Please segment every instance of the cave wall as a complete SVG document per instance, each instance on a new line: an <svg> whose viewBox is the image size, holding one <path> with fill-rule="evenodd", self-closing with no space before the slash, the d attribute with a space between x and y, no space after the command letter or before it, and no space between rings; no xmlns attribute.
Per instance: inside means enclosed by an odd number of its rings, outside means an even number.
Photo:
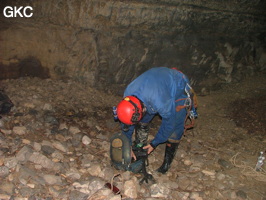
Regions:
<svg viewBox="0 0 266 200"><path fill-rule="evenodd" d="M48 1L38 0L27 1L21 0L1 1L1 11L6 6L32 6L34 15L30 18L21 17L11 18L5 18L2 11L0 18L0 68L5 69L17 69L21 71L23 67L22 63L32 58L35 62L29 62L29 69L35 66L36 59L50 78L72 78L99 88L115 88L122 87L144 71L155 66L177 67L189 76L193 85L204 87L209 84L226 83L239 80L244 77L259 72L265 72L266 64L266 0L227 0L223 1L201 0L137 0L133 1L95 0L52 0ZM13 73L8 77L2 73L2 78L10 78L21 75L19 73Z"/></svg>

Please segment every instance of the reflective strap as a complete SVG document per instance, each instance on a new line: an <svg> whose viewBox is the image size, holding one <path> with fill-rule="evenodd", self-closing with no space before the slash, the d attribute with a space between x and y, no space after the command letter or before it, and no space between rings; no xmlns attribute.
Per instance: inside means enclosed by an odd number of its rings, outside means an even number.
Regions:
<svg viewBox="0 0 266 200"><path fill-rule="evenodd" d="M191 95L190 91L192 90L192 87L187 83L185 87L185 91L188 97L190 98L190 93Z"/></svg>

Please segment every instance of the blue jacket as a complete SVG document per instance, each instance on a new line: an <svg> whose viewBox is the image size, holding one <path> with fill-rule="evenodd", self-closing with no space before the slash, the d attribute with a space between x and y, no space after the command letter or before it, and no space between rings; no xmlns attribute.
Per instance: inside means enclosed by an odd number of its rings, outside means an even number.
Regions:
<svg viewBox="0 0 266 200"><path fill-rule="evenodd" d="M188 85L189 81L187 77L182 73L174 69L163 67L157 67L148 70L142 74L130 83L127 87L124 93L124 97L134 95L140 99L144 104L146 106L147 110L146 116L143 117L144 122L149 122L155 114L159 114L162 118L162 122L158 132L155 137L151 142L153 146L157 146L157 145L166 141L176 129L176 99L187 98L187 94L185 93L185 89ZM127 132L124 132L131 141L131 139L134 129L134 125L132 125ZM181 127L182 131L184 127ZM185 115L182 117L185 118Z"/></svg>

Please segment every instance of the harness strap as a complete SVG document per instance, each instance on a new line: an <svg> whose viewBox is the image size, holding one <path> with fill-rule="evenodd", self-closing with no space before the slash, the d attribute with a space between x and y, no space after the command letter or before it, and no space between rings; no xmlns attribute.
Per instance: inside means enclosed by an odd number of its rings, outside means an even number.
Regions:
<svg viewBox="0 0 266 200"><path fill-rule="evenodd" d="M187 130L194 127L195 125L195 118L191 118L189 117L192 106L192 104L188 105L190 106L184 105L180 105L176 106L176 111L178 112L182 109L187 108L187 111L186 116L184 122L184 135L186 131ZM184 98L176 100L176 102L184 100L187 100L191 98ZM186 125L186 123L189 119L190 123Z"/></svg>
<svg viewBox="0 0 266 200"><path fill-rule="evenodd" d="M190 101L189 105L180 105L176 106L176 111L178 112L183 109L186 108L187 108L187 113L185 118L184 127L184 135L186 131L187 130L194 127L195 125L195 118L192 117L192 118L189 117L191 109L192 109L192 104L194 104L194 107L197 108L198 104L197 97L194 91L191 86L187 83L185 89L186 95L187 93L188 98L184 98L176 100L176 102L183 100L188 100ZM171 69L176 70L182 74L183 75L182 78L184 79L185 77L183 73L176 68L174 67ZM190 124L186 125L187 120L190 120ZM190 91L189 93L188 88L191 91L192 95L190 95Z"/></svg>

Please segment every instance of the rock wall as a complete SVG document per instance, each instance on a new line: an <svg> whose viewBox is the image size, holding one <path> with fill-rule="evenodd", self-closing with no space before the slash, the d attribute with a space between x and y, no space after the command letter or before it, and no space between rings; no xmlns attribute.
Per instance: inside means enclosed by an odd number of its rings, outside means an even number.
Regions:
<svg viewBox="0 0 266 200"><path fill-rule="evenodd" d="M177 67L183 71L190 77L193 84L203 86L236 81L245 76L261 71L265 72L266 64L266 16L265 12L266 2L262 0L230 0L222 1L200 0L137 0L133 1L95 0L55 0L47 1L37 0L31 1L17 0L5 1L1 5L1 11L6 6L32 6L34 15L30 18L21 17L11 18L5 18L2 11L0 19L1 26L0 31L0 68L5 69L15 69L27 75L20 62L33 59L39 61L46 75L55 78L72 78L100 88L115 88L122 87L144 71L155 66ZM11 73L12 77L2 74L2 78L10 78L21 75L21 73ZM34 62L29 62L29 69L35 67Z"/></svg>

